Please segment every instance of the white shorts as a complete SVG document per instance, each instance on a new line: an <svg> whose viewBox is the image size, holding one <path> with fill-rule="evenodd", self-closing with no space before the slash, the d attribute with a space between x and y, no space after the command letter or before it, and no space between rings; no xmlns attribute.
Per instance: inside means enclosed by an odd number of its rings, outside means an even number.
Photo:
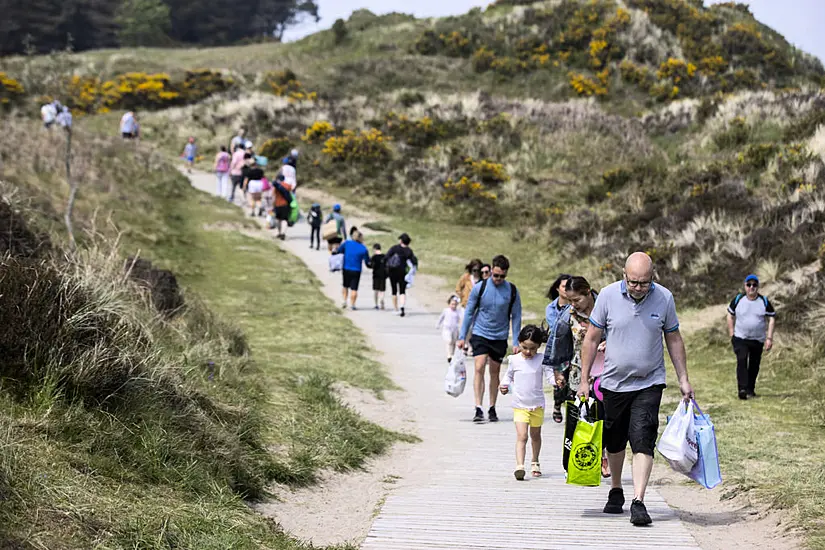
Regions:
<svg viewBox="0 0 825 550"><path fill-rule="evenodd" d="M263 182L260 180L251 180L248 182L247 191L250 193L261 193L263 190Z"/></svg>

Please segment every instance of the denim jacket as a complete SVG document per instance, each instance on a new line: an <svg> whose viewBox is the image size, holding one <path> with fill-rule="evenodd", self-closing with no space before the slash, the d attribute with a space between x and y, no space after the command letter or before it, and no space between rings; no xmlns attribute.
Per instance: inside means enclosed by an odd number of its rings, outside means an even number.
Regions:
<svg viewBox="0 0 825 550"><path fill-rule="evenodd" d="M557 373L567 368L574 355L573 341L571 336L570 323L570 318L572 306L568 304L558 309L558 298L546 308L546 318L549 332L542 365L553 368Z"/></svg>

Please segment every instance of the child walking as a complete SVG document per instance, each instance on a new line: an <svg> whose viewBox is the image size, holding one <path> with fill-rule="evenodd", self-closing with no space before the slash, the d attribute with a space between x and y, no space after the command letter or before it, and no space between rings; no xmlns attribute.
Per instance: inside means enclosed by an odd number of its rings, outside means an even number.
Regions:
<svg viewBox="0 0 825 550"><path fill-rule="evenodd" d="M386 265L386 257L382 252L382 246L376 242L373 246L373 255L370 260L370 265L372 266L373 282L373 286L375 305L376 310L385 308L384 297L386 289L387 270Z"/></svg>
<svg viewBox="0 0 825 550"><path fill-rule="evenodd" d="M517 436L516 447L516 469L513 474L519 482L525 478L525 469L524 465L529 428L532 454L531 473L533 477L541 476L539 457L542 442L541 431L544 419L545 398L543 388L545 369L542 364L543 357L537 354L539 347L547 341L547 335L542 329L534 325L527 325L521 331L518 337L519 343L519 353L509 357L509 367L499 388L503 395L513 393L512 405Z"/></svg>
<svg viewBox="0 0 825 550"><path fill-rule="evenodd" d="M447 300L448 307L443 310L435 328L442 330L442 337L446 345L447 353L447 362L450 363L454 354L457 341L462 320L462 316L459 307L460 300L458 296L453 295Z"/></svg>
<svg viewBox="0 0 825 550"><path fill-rule="evenodd" d="M187 168L188 173L192 174L192 169L197 156L197 147L194 137L189 137L188 141L184 148L183 156L186 162Z"/></svg>
<svg viewBox="0 0 825 550"><path fill-rule="evenodd" d="M316 250L320 250L320 234L322 223L322 217L321 206L317 203L313 203L309 212L307 220L311 228L310 243L310 249L313 249L313 243L314 241Z"/></svg>

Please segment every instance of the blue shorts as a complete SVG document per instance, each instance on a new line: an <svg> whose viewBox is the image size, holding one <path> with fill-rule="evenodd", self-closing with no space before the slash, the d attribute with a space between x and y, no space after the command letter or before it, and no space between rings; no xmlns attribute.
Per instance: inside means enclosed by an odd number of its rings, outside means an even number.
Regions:
<svg viewBox="0 0 825 550"><path fill-rule="evenodd" d="M191 156L187 156L186 159L187 162L192 163L194 162L195 158Z"/></svg>

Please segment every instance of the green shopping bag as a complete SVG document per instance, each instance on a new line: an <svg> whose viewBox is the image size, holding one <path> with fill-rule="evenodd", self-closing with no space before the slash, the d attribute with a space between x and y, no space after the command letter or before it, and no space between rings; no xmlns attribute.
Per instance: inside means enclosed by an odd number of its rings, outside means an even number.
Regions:
<svg viewBox="0 0 825 550"><path fill-rule="evenodd" d="M573 435L568 466L567 483L580 486L599 486L601 481L602 438L603 426L603 421L589 418L587 416L586 411L582 411Z"/></svg>

